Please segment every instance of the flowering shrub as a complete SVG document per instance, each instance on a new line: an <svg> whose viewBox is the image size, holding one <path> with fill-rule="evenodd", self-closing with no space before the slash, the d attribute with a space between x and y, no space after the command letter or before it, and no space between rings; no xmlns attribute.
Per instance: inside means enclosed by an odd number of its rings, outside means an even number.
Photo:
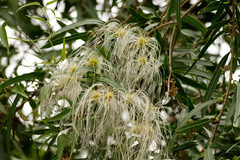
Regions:
<svg viewBox="0 0 240 160"><path fill-rule="evenodd" d="M94 157L96 153L102 158L107 159L137 159L142 160L151 158L158 159L164 159L168 157L167 146L167 138L170 138L167 127L167 123L160 113L163 108L161 106L161 98L158 97L161 90L162 78L160 70L159 46L157 42L154 38L145 36L141 28L128 25L123 26L117 21L111 21L92 34L91 38L84 46L79 48L66 62L54 72L49 81L42 90L42 97L44 97L41 106L42 117L48 117L58 113L67 108L71 110L71 115L63 117L61 126L63 133L66 128L68 136L73 137L72 143L77 145L80 152L84 150L88 152L88 158Z"/></svg>

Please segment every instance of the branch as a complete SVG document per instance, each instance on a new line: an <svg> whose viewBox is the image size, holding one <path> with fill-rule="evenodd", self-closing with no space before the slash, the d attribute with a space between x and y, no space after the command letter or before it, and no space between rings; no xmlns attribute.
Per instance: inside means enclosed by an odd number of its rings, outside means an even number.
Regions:
<svg viewBox="0 0 240 160"><path fill-rule="evenodd" d="M190 12L196 7L197 7L198 4L202 2L202 0L198 0L195 4L190 7L181 17L182 20L186 15L190 14L188 13ZM172 21L167 23L166 23L159 26L153 29L146 34L146 35L150 35L151 34L160 28L164 27L164 26L176 23L176 21Z"/></svg>
<svg viewBox="0 0 240 160"><path fill-rule="evenodd" d="M234 43L231 47L232 52L231 57L230 67L229 80L226 93L223 103L222 107L218 116L219 120L221 119L224 109L227 103L227 101L229 94L231 85L232 77L233 65L233 61L234 55L233 57L234 49ZM233 0L232 5L232 34L231 32L232 37L234 37L236 33L235 25L236 19L235 15L236 7L236 0ZM211 139L210 138L209 146L211 145L215 137L219 123L217 123L214 129Z"/></svg>

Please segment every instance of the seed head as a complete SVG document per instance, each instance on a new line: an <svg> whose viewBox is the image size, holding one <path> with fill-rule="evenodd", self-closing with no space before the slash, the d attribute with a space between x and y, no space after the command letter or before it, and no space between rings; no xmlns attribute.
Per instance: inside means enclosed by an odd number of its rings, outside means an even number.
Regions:
<svg viewBox="0 0 240 160"><path fill-rule="evenodd" d="M98 99L102 96L100 92L99 91L95 91L92 93L92 97L93 101L95 101L100 100Z"/></svg>
<svg viewBox="0 0 240 160"><path fill-rule="evenodd" d="M145 65L146 61L146 57L140 57L139 60L140 64Z"/></svg>
<svg viewBox="0 0 240 160"><path fill-rule="evenodd" d="M96 67L97 66L99 61L96 57L93 57L89 59L89 65L93 67Z"/></svg>
<svg viewBox="0 0 240 160"><path fill-rule="evenodd" d="M110 101L113 97L114 99L114 94L111 92L109 92L107 91L104 96L104 99Z"/></svg>
<svg viewBox="0 0 240 160"><path fill-rule="evenodd" d="M141 38L140 36L137 40L137 42L140 47L144 47L147 43L147 39L141 36Z"/></svg>
<svg viewBox="0 0 240 160"><path fill-rule="evenodd" d="M117 37L122 37L120 38L124 37L125 33L126 35L126 30L125 30L121 28L119 30L118 29L116 33Z"/></svg>

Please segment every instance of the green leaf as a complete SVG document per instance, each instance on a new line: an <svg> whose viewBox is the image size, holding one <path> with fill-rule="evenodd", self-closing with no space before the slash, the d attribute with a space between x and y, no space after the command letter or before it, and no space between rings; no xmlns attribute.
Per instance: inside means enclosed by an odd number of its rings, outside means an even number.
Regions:
<svg viewBox="0 0 240 160"><path fill-rule="evenodd" d="M84 41L86 41L88 38L87 32L82 32L84 33L79 33L68 36L64 38L64 37L59 38L55 39L50 42L48 42L42 47L40 48L43 49L44 49L52 47L62 43L63 41L63 39L65 39L65 43L72 42L76 40L80 39Z"/></svg>
<svg viewBox="0 0 240 160"><path fill-rule="evenodd" d="M108 77L99 77L97 80L101 82L104 82L110 85L119 90L123 92L125 92L123 88L120 83L113 79L114 78Z"/></svg>
<svg viewBox="0 0 240 160"><path fill-rule="evenodd" d="M188 110L191 111L194 107L194 106L189 96L187 98L187 102Z"/></svg>
<svg viewBox="0 0 240 160"><path fill-rule="evenodd" d="M7 53L9 54L9 47L7 33L5 28L7 24L7 22L5 21L0 28L0 37L3 43L7 49Z"/></svg>
<svg viewBox="0 0 240 160"><path fill-rule="evenodd" d="M58 1L59 0L53 0L49 2L45 5L47 6Z"/></svg>
<svg viewBox="0 0 240 160"><path fill-rule="evenodd" d="M229 54L229 53L225 55L221 60L217 66L215 72L214 70L213 76L209 84L205 94L204 97L204 101L207 101L211 99L214 92L218 83L220 77L222 72L221 69L222 66L223 68L228 58ZM201 115L202 113L202 117L204 116L207 110L208 109L203 109Z"/></svg>
<svg viewBox="0 0 240 160"><path fill-rule="evenodd" d="M61 60L64 61L66 57L65 54L65 38L63 38L63 45L61 53Z"/></svg>
<svg viewBox="0 0 240 160"><path fill-rule="evenodd" d="M61 33L66 32L77 27L79 27L85 25L91 25L96 24L100 25L104 24L104 22L98 19L85 19L87 20L83 20L79 22L74 23L70 25L66 26L55 32L50 35L52 37L53 37Z"/></svg>
<svg viewBox="0 0 240 160"><path fill-rule="evenodd" d="M181 27L181 0L175 0L177 1L176 4L176 16L177 18L176 17L177 21L178 29L182 28Z"/></svg>
<svg viewBox="0 0 240 160"><path fill-rule="evenodd" d="M43 121L50 122L54 121L58 121L62 119L68 115L71 110L72 109L66 109L64 110L60 113L48 119L43 120Z"/></svg>
<svg viewBox="0 0 240 160"><path fill-rule="evenodd" d="M198 13L199 14L210 12L217 10L219 6L220 2L219 1L215 1L210 3L207 5L208 6L202 8Z"/></svg>
<svg viewBox="0 0 240 160"><path fill-rule="evenodd" d="M192 16L188 15L187 15L181 20L184 21L186 23L187 23L192 26L194 27L201 32L202 32L203 36L205 34L207 30L205 26L198 20Z"/></svg>
<svg viewBox="0 0 240 160"><path fill-rule="evenodd" d="M42 5L38 2L33 2L26 4L20 7L16 12L20 11L19 10L28 6L32 6L35 5L41 6Z"/></svg>
<svg viewBox="0 0 240 160"><path fill-rule="evenodd" d="M227 24L231 21L229 20L225 20L227 21L221 21L213 24L207 28L209 30L218 29Z"/></svg>
<svg viewBox="0 0 240 160"><path fill-rule="evenodd" d="M217 102L217 100L211 100L206 102L205 102L195 108L190 112L187 114L183 121L179 123L178 127L180 127L186 124L190 118L196 114L198 113L196 112L198 112L202 109L212 104Z"/></svg>
<svg viewBox="0 0 240 160"><path fill-rule="evenodd" d="M197 83L196 81L186 77L180 75L175 73L175 76L180 79L180 80L186 84L191 86L195 88L202 89L204 89L204 91L207 87L204 85Z"/></svg>
<svg viewBox="0 0 240 160"><path fill-rule="evenodd" d="M204 150L204 159L209 160L214 160L214 157L212 149L208 146L208 148Z"/></svg>
<svg viewBox="0 0 240 160"><path fill-rule="evenodd" d="M11 147L11 139L12 133L11 135L12 125L13 119L15 115L15 113L16 107L21 97L20 95L17 95L16 98L15 98L11 108L10 112L8 116L7 123L6 139L6 144L7 152L10 153Z"/></svg>
<svg viewBox="0 0 240 160"><path fill-rule="evenodd" d="M238 81L237 88L236 94L237 94L236 98L236 102L234 116L233 126L237 128L240 128L240 84Z"/></svg>
<svg viewBox="0 0 240 160"><path fill-rule="evenodd" d="M155 17L160 18L157 13L156 10L152 9L153 8L143 6L139 6L140 9L147 11L153 15Z"/></svg>
<svg viewBox="0 0 240 160"><path fill-rule="evenodd" d="M185 117L180 123L179 121L178 128L179 128L187 123L191 117L198 113L200 110L212 104L217 102L217 100L212 100L205 102L195 108L185 116ZM169 151L169 153L171 153L178 134L175 131L170 142Z"/></svg>
<svg viewBox="0 0 240 160"><path fill-rule="evenodd" d="M160 49L161 53L163 53L164 43L164 41L160 32L158 30L154 33L156 33L156 38L157 40L160 45Z"/></svg>
<svg viewBox="0 0 240 160"><path fill-rule="evenodd" d="M57 20L57 22L61 27L62 28L68 25L66 25L66 24L59 20ZM68 31L68 33L73 34L77 34L78 32L74 29L72 29Z"/></svg>
<svg viewBox="0 0 240 160"><path fill-rule="evenodd" d="M17 84L15 84L11 90L15 93L19 94L26 98L28 98L27 94L25 92L21 86Z"/></svg>
<svg viewBox="0 0 240 160"><path fill-rule="evenodd" d="M200 119L202 120L197 120L193 122L191 122L187 124L177 128L176 131L176 133L184 133L190 131L190 130L199 129L206 125L210 123L212 121L209 119Z"/></svg>
<svg viewBox="0 0 240 160"><path fill-rule="evenodd" d="M57 142L57 159L60 160L61 160L62 155L64 150L64 148L69 142L70 141L72 140L65 135L66 134L62 134L58 137Z"/></svg>
<svg viewBox="0 0 240 160"><path fill-rule="evenodd" d="M48 22L44 19L40 17L33 16L27 15L28 18L29 16L29 18L41 21L45 23L49 26L51 26L49 22Z"/></svg>
<svg viewBox="0 0 240 160"><path fill-rule="evenodd" d="M170 18L172 13L174 12L175 8L174 9L175 5L175 0L171 0L169 6L167 14L167 22Z"/></svg>
<svg viewBox="0 0 240 160"><path fill-rule="evenodd" d="M221 67L225 67L224 66L228 58L229 54L229 53L225 55L221 60L217 66L215 72L214 70L213 76L210 82L210 84L209 84L204 97L204 101L207 101L211 99L212 97L213 92L214 92L220 77L222 72Z"/></svg>
<svg viewBox="0 0 240 160"><path fill-rule="evenodd" d="M43 79L45 75L45 72L30 72L32 73L23 74L23 75L12 78L0 84L0 90L5 87L10 85L13 84L23 81L29 80L37 78L38 79Z"/></svg>
<svg viewBox="0 0 240 160"><path fill-rule="evenodd" d="M146 19L142 14L138 12L134 9L130 7L129 9L130 13L134 16L133 17L137 18L135 19L142 21L140 20L145 20Z"/></svg>
<svg viewBox="0 0 240 160"><path fill-rule="evenodd" d="M177 145L179 146L174 147L172 151L175 152L182 150L183 150L196 146L196 142L188 142L181 145Z"/></svg>
<svg viewBox="0 0 240 160"><path fill-rule="evenodd" d="M126 8L130 8L131 4L132 4L132 0L126 0Z"/></svg>
<svg viewBox="0 0 240 160"><path fill-rule="evenodd" d="M194 62L190 67L185 74L186 74L190 71L200 58L202 58L209 46L213 44L213 43L218 37L224 33L222 30L221 32L220 32L216 35L214 36L213 34L211 37L206 43L200 52L198 56L198 59L194 61Z"/></svg>
<svg viewBox="0 0 240 160"><path fill-rule="evenodd" d="M4 113L4 114L8 114L7 110L5 108L1 102L0 103L0 111Z"/></svg>

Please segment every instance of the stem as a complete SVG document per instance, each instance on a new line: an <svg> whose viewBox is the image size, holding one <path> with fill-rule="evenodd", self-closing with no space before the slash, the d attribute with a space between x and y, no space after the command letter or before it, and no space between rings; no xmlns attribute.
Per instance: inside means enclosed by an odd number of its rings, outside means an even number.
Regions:
<svg viewBox="0 0 240 160"><path fill-rule="evenodd" d="M232 77L233 64L233 60L234 56L233 57L234 49L234 43L231 47L232 52L231 57L230 67L229 80L225 96L222 107L218 116L218 117L220 120L223 113L225 107L227 103L227 100L228 98L231 85ZM232 5L232 34L231 32L232 37L234 37L236 33L235 24L236 19L235 16L236 4L236 0L233 0ZM217 123L215 127L211 138L209 143L209 147L211 145L215 137L219 123Z"/></svg>
<svg viewBox="0 0 240 160"><path fill-rule="evenodd" d="M172 37L169 48L169 72L168 83L167 90L168 88L168 93L167 98L168 98L170 91L170 87L172 72L173 72L172 69L172 60L173 50L175 43L177 34L176 30L177 32L176 28L178 27L175 26L172 33Z"/></svg>

